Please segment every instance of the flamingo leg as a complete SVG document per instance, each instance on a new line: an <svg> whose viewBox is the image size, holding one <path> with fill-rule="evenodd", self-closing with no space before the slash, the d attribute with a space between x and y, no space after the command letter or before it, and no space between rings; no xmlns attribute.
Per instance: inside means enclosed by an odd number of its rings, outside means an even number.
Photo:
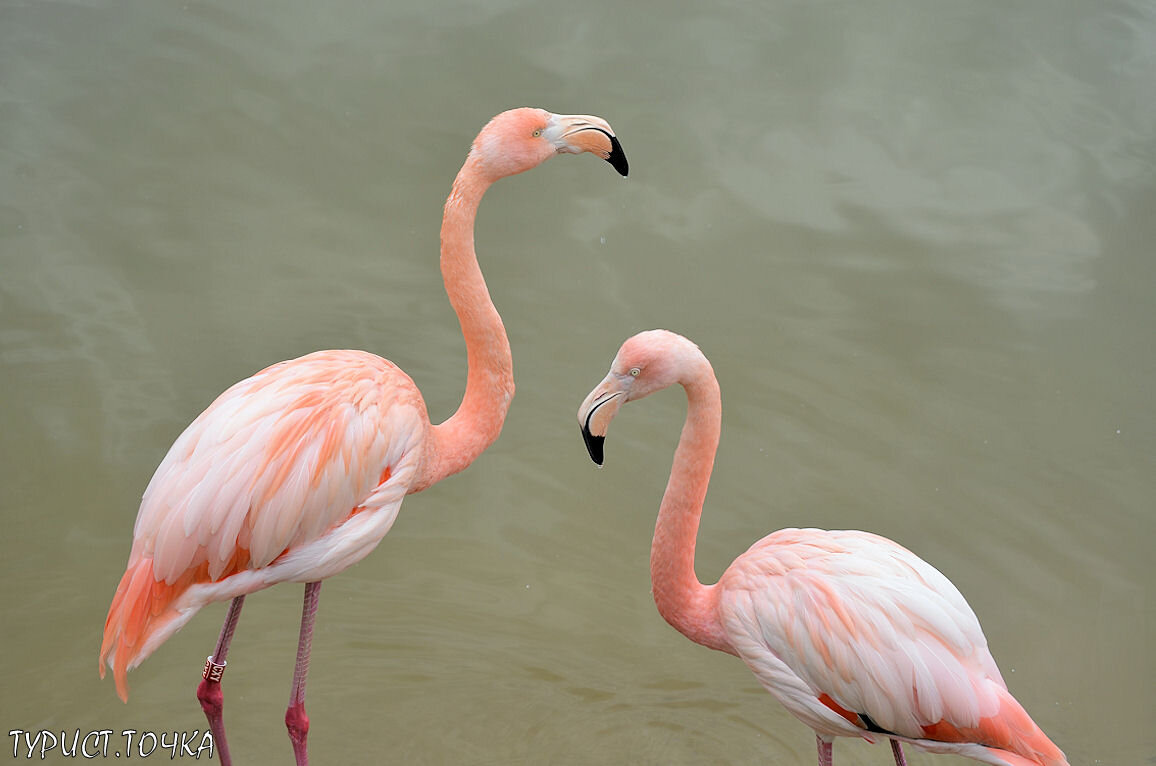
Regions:
<svg viewBox="0 0 1156 766"><path fill-rule="evenodd" d="M206 716L215 745L220 758L221 766L231 766L231 759L225 735L223 720L223 694L220 687L220 683L226 664L226 655L238 621L245 596L233 598L212 655L208 657L202 674L202 679L197 689L197 697Z"/></svg>
<svg viewBox="0 0 1156 766"><path fill-rule="evenodd" d="M895 760L896 766L907 766L906 760L899 740L891 739L890 741L893 754Z"/></svg>
<svg viewBox="0 0 1156 766"><path fill-rule="evenodd" d="M309 722L304 706L306 678L309 666L313 628L318 605L321 581L306 583L297 656L289 705L286 712L285 721L293 749L297 766L307 766L308 760L306 743L309 726Z"/></svg>
<svg viewBox="0 0 1156 766"><path fill-rule="evenodd" d="M833 766L833 749L832 742L825 740L817 735L816 738L818 750L818 756L819 766Z"/></svg>

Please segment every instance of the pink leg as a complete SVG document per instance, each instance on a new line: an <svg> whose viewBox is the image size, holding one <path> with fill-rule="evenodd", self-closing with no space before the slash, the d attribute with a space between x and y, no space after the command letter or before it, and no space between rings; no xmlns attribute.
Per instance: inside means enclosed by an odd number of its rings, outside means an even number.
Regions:
<svg viewBox="0 0 1156 766"><path fill-rule="evenodd" d="M203 673L203 679L197 689L197 697L208 720L214 743L222 766L231 766L231 759L226 740L223 721L223 694L220 688L220 681L225 668L227 651L237 624L244 599L243 595L233 599L230 606L212 656L207 659Z"/></svg>
<svg viewBox="0 0 1156 766"><path fill-rule="evenodd" d="M307 766L308 760L306 742L309 726L304 704L306 678L309 665L313 627L318 605L321 582L306 583L297 657L289 705L286 712L285 720L295 757L298 766Z"/></svg>
<svg viewBox="0 0 1156 766"><path fill-rule="evenodd" d="M905 757L901 747L900 741L893 739L890 740L893 755L895 760L896 766L907 766Z"/></svg>
<svg viewBox="0 0 1156 766"><path fill-rule="evenodd" d="M817 735L816 737L818 749L818 754L819 766L833 766L833 751L832 742L826 741Z"/></svg>

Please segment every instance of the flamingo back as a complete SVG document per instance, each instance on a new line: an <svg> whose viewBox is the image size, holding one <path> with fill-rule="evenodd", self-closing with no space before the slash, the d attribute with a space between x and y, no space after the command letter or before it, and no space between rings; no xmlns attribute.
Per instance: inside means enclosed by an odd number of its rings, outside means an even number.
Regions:
<svg viewBox="0 0 1156 766"><path fill-rule="evenodd" d="M101 651L101 675L106 661L113 666L119 693L126 698L125 674L205 604L250 592L278 582L319 580L342 570L366 555L388 531L403 499L421 469L421 448L430 426L421 395L407 375L389 361L363 351L322 351L272 366L230 387L188 426L166 454L145 491L135 525L129 563L110 608Z"/></svg>
<svg viewBox="0 0 1156 766"><path fill-rule="evenodd" d="M895 542L866 532L784 528L762 539L734 562L721 579L720 615L735 649L769 691L793 713L823 736L860 736L871 740L871 733L892 734L940 752L958 752L994 763L1015 763L1024 756L1032 763L1063 764L1063 757L1009 693L989 649L978 620L962 595L942 573ZM981 745L977 755L964 745ZM997 760L1000 751L1009 751L1008 757Z"/></svg>

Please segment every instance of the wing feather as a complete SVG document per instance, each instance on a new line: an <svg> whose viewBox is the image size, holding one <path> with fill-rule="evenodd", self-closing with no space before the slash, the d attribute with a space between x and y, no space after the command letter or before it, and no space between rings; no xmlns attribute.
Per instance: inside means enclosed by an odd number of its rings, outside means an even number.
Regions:
<svg viewBox="0 0 1156 766"><path fill-rule="evenodd" d="M389 467L414 450L425 435L428 424L420 394L407 376L388 361L362 351L327 351L275 365L229 388L186 429L170 449L145 490L134 533L134 552L152 558L155 578L172 584L191 569L206 563L210 580L215 580L242 562L246 568L264 567L292 548L312 541L366 506Z"/></svg>
<svg viewBox="0 0 1156 766"><path fill-rule="evenodd" d="M844 709L869 716L880 728L909 737L923 737L923 727L946 719L958 726L974 726L1000 706L994 688L1004 688L977 619L957 589L939 572L893 541L863 532L788 529L775 532L757 543L725 572L721 614L741 656L762 679L770 676L757 666L784 665L815 698L826 695Z"/></svg>

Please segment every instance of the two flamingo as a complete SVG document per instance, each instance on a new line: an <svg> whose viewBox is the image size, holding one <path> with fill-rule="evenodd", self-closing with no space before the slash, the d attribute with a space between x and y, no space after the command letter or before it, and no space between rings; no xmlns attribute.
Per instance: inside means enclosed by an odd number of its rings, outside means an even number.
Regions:
<svg viewBox="0 0 1156 766"><path fill-rule="evenodd" d="M889 738L897 766L906 764L900 741L933 753L953 753L998 766L1067 766L1066 759L1007 690L976 617L958 590L936 569L893 541L866 532L784 528L763 538L733 562L714 586L699 583L693 565L700 517L720 435L721 403L719 386L709 362L696 345L680 335L658 329L633 336L622 345L606 377L579 407L578 420L592 460L602 465L606 429L622 405L678 383L686 390L688 410L658 515L651 552L652 593L661 616L693 642L740 657L774 698L816 732L819 766L831 766L834 737Z"/></svg>
<svg viewBox="0 0 1156 766"><path fill-rule="evenodd" d="M322 351L270 367L224 391L176 440L144 492L128 564L108 612L99 668L112 667L119 696L127 700L127 674L208 603L232 599L224 624L197 691L224 765L232 763L223 726L221 677L245 595L283 581L306 583L299 643L286 721L297 764L307 764L305 684L321 581L365 557L388 532L405 497L465 468L497 438L514 391L510 348L500 317L491 302L473 248L473 226L480 199L493 181L533 168L556 153L594 153L626 176L627 160L610 126L602 119L518 108L497 116L477 136L447 200L442 227L442 274L466 341L468 364L466 392L457 413L440 425L431 425L419 390L399 368L379 357L362 351ZM768 535L735 561L716 585L702 585L693 571L697 528L719 438L721 400L711 365L692 342L672 333L652 330L626 341L606 377L579 408L579 420L592 458L601 465L605 431L622 404L677 383L686 389L689 409L656 526L650 565L659 613L694 642L741 657L769 691L816 733L820 766L831 766L833 737L888 738L898 766L905 764L901 740L927 751L962 755L999 766L1064 766L1068 763L1007 690L971 608L943 574L894 542L864 532L785 529Z"/></svg>
<svg viewBox="0 0 1156 766"><path fill-rule="evenodd" d="M109 609L99 659L100 674L111 667L119 696L127 701L126 671L137 666L208 603L231 600L227 616L197 692L224 766L231 763L222 714L221 674L246 594L283 582L306 583L297 657L286 721L297 764L307 764L305 685L321 581L358 562L377 546L396 519L403 498L469 466L498 436L514 391L511 351L502 321L490 298L475 253L473 235L476 212L485 190L495 181L533 168L557 154L592 153L626 176L628 163L611 126L599 117L552 114L540 109L520 108L497 115L477 134L446 202L441 233L441 268L447 293L460 322L467 350L468 370L465 397L453 417L431 426L422 396L412 380L391 362L364 351L326 350L274 365L228 388L177 438L146 488L137 517L128 564Z"/></svg>

